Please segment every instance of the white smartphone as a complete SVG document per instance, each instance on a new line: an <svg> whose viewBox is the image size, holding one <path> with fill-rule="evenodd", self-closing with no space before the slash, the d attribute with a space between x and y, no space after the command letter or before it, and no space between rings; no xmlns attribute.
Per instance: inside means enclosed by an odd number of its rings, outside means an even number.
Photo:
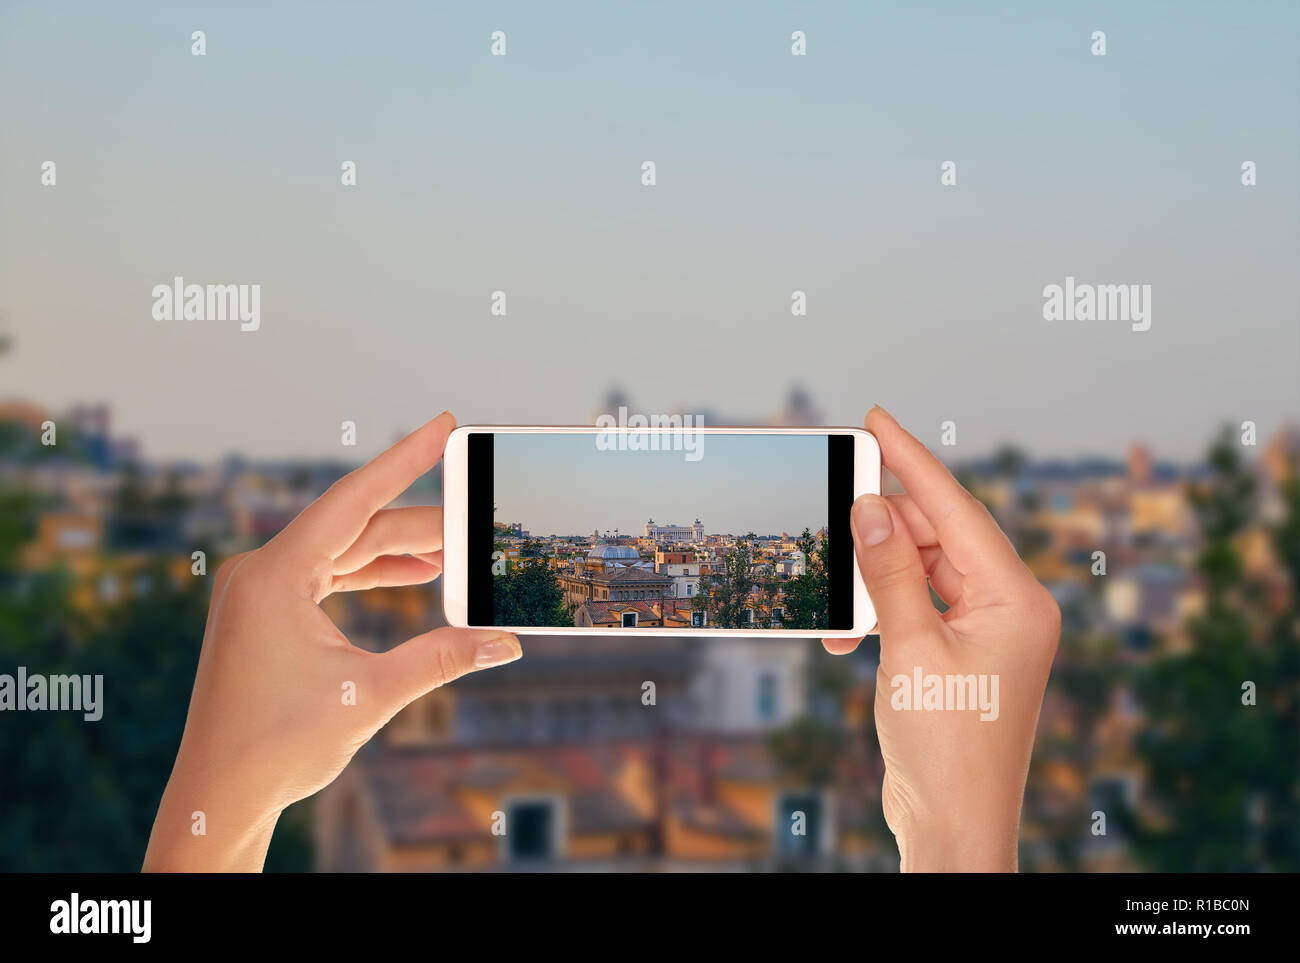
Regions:
<svg viewBox="0 0 1300 963"><path fill-rule="evenodd" d="M849 528L852 502L860 495L881 493L881 450L870 432L849 428L684 427L672 424L641 427L461 426L450 435L443 458L444 530L443 600L448 623L457 627L500 628L523 634L653 634L690 636L860 637L873 629L876 615L860 576Z"/></svg>

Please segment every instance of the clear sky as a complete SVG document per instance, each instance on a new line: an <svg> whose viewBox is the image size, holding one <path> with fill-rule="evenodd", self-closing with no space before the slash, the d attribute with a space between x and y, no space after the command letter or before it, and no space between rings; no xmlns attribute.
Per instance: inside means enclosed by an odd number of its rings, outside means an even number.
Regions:
<svg viewBox="0 0 1300 963"><path fill-rule="evenodd" d="M1137 439L1174 458L1198 455L1221 420L1255 419L1263 436L1300 414L1300 206L1297 201L1300 17L1294 0L1231 2L386 3L380 2L64 3L0 1L0 312L15 347L0 359L0 394L60 408L77 401L111 402L118 427L152 456L367 456L445 407L466 423L588 423L613 386L642 412L716 410L761 417L801 383L832 424L855 424L878 401L933 445L944 419L958 423L956 460L1014 439L1035 455L1118 453ZM262 330L242 333L234 322L154 321L150 290L178 275L196 283L260 283ZM1152 330L1136 334L1123 322L1044 322L1042 289L1065 280L1153 285ZM358 424L357 448L339 448L343 420ZM490 56L491 31L506 31L508 56ZM808 317L790 315L792 291L807 292ZM790 56L793 30L806 31L808 56ZM340 164L357 162L358 186L340 185ZM1242 161L1258 164L1258 186L1240 185ZM507 317L488 314L495 290L507 292ZM1092 31L1107 32L1107 56L1090 55ZM657 163L658 186L641 186L642 161ZM206 30L207 56L191 56L192 31ZM957 163L957 186L940 186L940 164ZM57 162L57 187L40 185L43 161Z"/></svg>
<svg viewBox="0 0 1300 963"><path fill-rule="evenodd" d="M805 527L815 532L827 522L827 444L826 437L790 435L700 435L699 459L688 460L683 451L600 450L593 435L497 434L494 441L494 493L497 522L519 522L533 535L589 535L595 530L640 535L651 518L658 524L690 525L698 516L706 533L799 534Z"/></svg>

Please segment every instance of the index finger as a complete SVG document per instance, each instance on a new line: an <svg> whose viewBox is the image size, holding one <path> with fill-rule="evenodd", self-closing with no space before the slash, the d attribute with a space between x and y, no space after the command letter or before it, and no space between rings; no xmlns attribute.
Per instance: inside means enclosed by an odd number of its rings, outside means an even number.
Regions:
<svg viewBox="0 0 1300 963"><path fill-rule="evenodd" d="M364 465L338 480L284 529L277 538L293 555L310 563L337 558L353 544L374 514L392 501L441 459L447 439L457 422L450 412L443 412Z"/></svg>
<svg viewBox="0 0 1300 963"><path fill-rule="evenodd" d="M943 464L919 441L904 429L882 408L876 405L866 416L864 427L876 437L880 445L885 466L897 477L916 506L933 526L943 551L959 572L966 574L989 564L1021 563L1018 554L986 508L958 482Z"/></svg>

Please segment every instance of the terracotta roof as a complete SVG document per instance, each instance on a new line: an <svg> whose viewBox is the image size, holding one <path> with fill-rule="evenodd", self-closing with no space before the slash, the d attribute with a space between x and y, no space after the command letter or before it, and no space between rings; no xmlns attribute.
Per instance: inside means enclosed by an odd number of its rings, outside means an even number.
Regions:
<svg viewBox="0 0 1300 963"><path fill-rule="evenodd" d="M658 614L649 602L642 600L631 600L627 601L600 601L583 603L593 623L618 621L618 613L630 611L636 611L642 618L659 618Z"/></svg>
<svg viewBox="0 0 1300 963"><path fill-rule="evenodd" d="M673 577L666 575L662 575L646 569L630 567L615 572L612 576L596 576L597 580L606 581L610 584L645 583L671 583Z"/></svg>
<svg viewBox="0 0 1300 963"><path fill-rule="evenodd" d="M492 837L489 825L474 820L457 798L458 789L506 793L517 780L531 786L548 785L567 801L570 832L577 834L647 828L652 820L639 814L613 783L625 764L632 761L659 773L675 816L696 830L736 835L764 832L713 798L713 780L726 777L735 766L747 767L766 752L763 738L700 738L688 736L661 745L650 740L592 745L570 745L519 750L467 749L463 747L373 747L355 759L374 802L385 834L394 845L414 845Z"/></svg>
<svg viewBox="0 0 1300 963"><path fill-rule="evenodd" d="M381 823L390 840L396 844L425 842L436 839L451 840L479 837L491 838L490 827L477 825L450 792L457 774L455 760L447 760L448 764L437 766L421 765L419 757L396 752L368 760L364 766Z"/></svg>
<svg viewBox="0 0 1300 963"><path fill-rule="evenodd" d="M689 600L673 600L669 599L664 602L664 617L668 622L677 621L687 627L691 624L693 608Z"/></svg>
<svg viewBox="0 0 1300 963"><path fill-rule="evenodd" d="M617 794L610 792L593 791L575 794L569 801L570 818L579 832L597 832L648 828L652 821L641 816Z"/></svg>
<svg viewBox="0 0 1300 963"><path fill-rule="evenodd" d="M696 831L733 837L748 838L762 837L763 833L761 829L745 821L738 812L722 803L704 803L689 801L683 801L674 805L673 810L675 816L686 826Z"/></svg>
<svg viewBox="0 0 1300 963"><path fill-rule="evenodd" d="M680 682L690 677L699 656L695 650L669 647L665 639L655 639L664 645L660 651L648 650L640 646L627 651L600 648L598 658L592 658L592 646L600 646L587 637L587 651L568 653L546 651L545 644L549 637L535 636L523 640L527 650L526 658L488 672L471 673L456 681L456 691L474 695L515 689L534 690L540 685L595 686L632 680L638 683L647 677L669 682ZM620 641L619 646L632 645L633 635Z"/></svg>

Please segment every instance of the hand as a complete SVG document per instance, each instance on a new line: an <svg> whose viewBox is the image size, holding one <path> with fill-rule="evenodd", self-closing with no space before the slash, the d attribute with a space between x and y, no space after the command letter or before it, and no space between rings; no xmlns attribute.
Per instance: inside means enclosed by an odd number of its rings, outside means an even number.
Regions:
<svg viewBox="0 0 1300 963"><path fill-rule="evenodd" d="M342 478L261 549L229 559L216 574L195 683L180 749L156 818L144 864L145 871L260 870L278 816L285 807L331 783L365 742L412 700L471 671L512 661L522 654L515 636L490 630L437 629L379 655L352 646L317 604L331 592L429 582L441 573L442 517L438 507L383 508L440 459L455 418L445 412L358 470ZM202 813L206 835L195 835L196 813Z"/></svg>
<svg viewBox="0 0 1300 963"><path fill-rule="evenodd" d="M944 466L882 408L869 411L864 426L879 440L885 465L906 488L906 495L862 496L853 505L852 530L859 567L876 610L881 644L874 713L885 769L881 800L885 818L898 843L903 871L1015 871L1020 811L1038 714L1060 633L1060 611L1053 597L1038 583L987 510L953 478ZM917 668L923 676L984 678L990 710L899 708L905 693L919 701L925 693L910 692ZM839 655L852 651L861 640L825 640L826 649ZM942 616L931 602L930 587L950 607Z"/></svg>

